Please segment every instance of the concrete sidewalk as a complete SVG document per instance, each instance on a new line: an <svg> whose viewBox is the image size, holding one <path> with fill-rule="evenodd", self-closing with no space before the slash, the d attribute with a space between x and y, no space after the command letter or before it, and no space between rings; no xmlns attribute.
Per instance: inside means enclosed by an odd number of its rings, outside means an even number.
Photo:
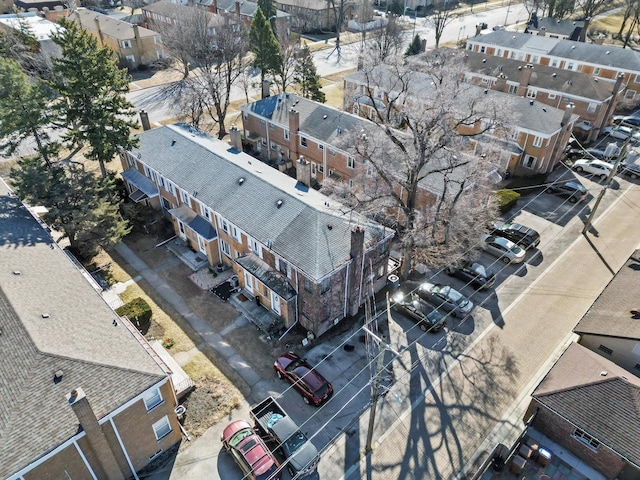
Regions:
<svg viewBox="0 0 640 480"><path fill-rule="evenodd" d="M374 436L378 443L372 454L351 465L340 462L349 446L343 439L324 454L323 465L337 467L328 471L322 478L371 479L457 479L476 457L486 455L498 441L509 445L523 429L523 414L529 400L530 393L568 344L576 337L570 332L613 276L638 246L640 235L640 191L632 185L630 189L618 192L618 197L605 212L604 205L593 225L600 236L578 236L569 249L555 260L503 313L504 325L494 325L486 330L455 361L427 370L417 368L411 376L421 376L431 384L420 392L413 392L414 401L411 409L395 412L397 418L392 428L384 430L376 429ZM359 439L349 443L365 446L368 416L364 414L355 430L360 432ZM565 228L573 234L579 233L583 225L577 217ZM393 408L393 401L387 398L382 403L388 408Z"/></svg>

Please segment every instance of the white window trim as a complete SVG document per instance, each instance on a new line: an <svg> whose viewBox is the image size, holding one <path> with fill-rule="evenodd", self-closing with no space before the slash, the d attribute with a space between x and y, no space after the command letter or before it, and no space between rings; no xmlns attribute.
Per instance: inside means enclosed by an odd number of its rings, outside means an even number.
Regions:
<svg viewBox="0 0 640 480"><path fill-rule="evenodd" d="M167 415L162 418L156 422L152 425L157 441L161 441L165 437L170 434L173 430ZM163 431L164 428L167 431Z"/></svg>
<svg viewBox="0 0 640 480"><path fill-rule="evenodd" d="M535 170L537 162L537 157L535 157L531 155L526 155L523 162L523 167L531 170ZM532 167L527 165L529 160L529 159L533 159Z"/></svg>
<svg viewBox="0 0 640 480"><path fill-rule="evenodd" d="M159 405L165 402L161 394L160 389L156 387L155 389L150 391L146 393L143 399L147 412L152 410Z"/></svg>
<svg viewBox="0 0 640 480"><path fill-rule="evenodd" d="M595 438L584 431L578 428L576 428L572 434L572 437L584 445L588 448L593 451L597 451L601 443ZM597 445L593 445L592 442L596 444Z"/></svg>
<svg viewBox="0 0 640 480"><path fill-rule="evenodd" d="M543 138L541 137L535 136L533 141L532 144L534 147L539 148L542 146L543 142Z"/></svg>
<svg viewBox="0 0 640 480"><path fill-rule="evenodd" d="M231 250L230 246L225 240L221 239L219 239L220 243L220 249L223 254L228 257L231 258Z"/></svg>

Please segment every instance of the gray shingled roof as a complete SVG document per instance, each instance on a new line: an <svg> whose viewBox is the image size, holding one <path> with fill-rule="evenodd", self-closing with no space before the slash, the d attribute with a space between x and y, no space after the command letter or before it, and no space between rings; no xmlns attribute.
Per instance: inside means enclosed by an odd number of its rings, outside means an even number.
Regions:
<svg viewBox="0 0 640 480"><path fill-rule="evenodd" d="M135 39L134 25L125 21L84 8L80 8L70 15L69 19L76 22L80 19L79 24L85 29L94 32L98 31L96 24L97 20L101 32L110 37L120 40L131 40ZM141 38L159 36L155 31L142 27L138 27L138 34Z"/></svg>
<svg viewBox="0 0 640 480"><path fill-rule="evenodd" d="M640 379L607 359L576 343L570 345L532 394L535 399L571 423L630 461L640 466Z"/></svg>
<svg viewBox="0 0 640 480"><path fill-rule="evenodd" d="M538 64L535 64L529 82L530 86L553 91L586 99L602 101L612 96L614 81L609 81L579 72L555 68ZM469 51L466 66L468 71L495 78L501 74L505 75L509 81L519 83L526 62Z"/></svg>
<svg viewBox="0 0 640 480"><path fill-rule="evenodd" d="M193 11L193 7L170 2L166 0L162 0L142 7L142 11L147 11L153 13L157 13L171 19L178 19ZM224 16L206 11L206 13L209 18L209 25L213 27L223 25L226 21Z"/></svg>
<svg viewBox="0 0 640 480"><path fill-rule="evenodd" d="M638 300L640 292L640 250L636 250L621 269L615 275L574 329L577 334L588 334L629 339L640 340L640 320L632 317L630 310L640 308Z"/></svg>
<svg viewBox="0 0 640 480"><path fill-rule="evenodd" d="M475 43L499 46L504 48L520 50L536 55L548 55L554 57L570 59L585 63L610 67L623 71L640 71L640 58L637 52L631 49L624 49L610 45L599 45L592 43L586 43L508 31L497 31L469 39L469 41Z"/></svg>
<svg viewBox="0 0 640 480"><path fill-rule="evenodd" d="M257 2L233 0L216 0L216 4L218 12L225 11L231 13L236 13L236 2L240 4L240 15L248 17L253 17L258 7ZM202 6L208 7L213 4L213 0L197 0L196 3ZM285 17L290 16L289 14L280 10L276 10L276 17Z"/></svg>
<svg viewBox="0 0 640 480"><path fill-rule="evenodd" d="M30 463L77 433L79 421L64 399L73 388L82 387L99 419L164 378L164 373L124 325L113 326L112 322L117 316L85 279L60 248L55 245L49 235L15 197L8 196L8 189L0 178L0 259L0 316L2 320L0 342L2 357L0 364L0 439L0 478L4 478ZM57 384L52 381L56 370L63 370L62 380Z"/></svg>
<svg viewBox="0 0 640 480"><path fill-rule="evenodd" d="M553 18L540 18L534 23L536 24L529 23L527 28L532 31L539 31L544 30L548 34L557 34L566 36L573 40L577 40L584 24L584 21L567 20L563 19L561 20Z"/></svg>
<svg viewBox="0 0 640 480"><path fill-rule="evenodd" d="M239 152L223 142L196 131L185 125L170 125L140 133L140 147L133 150L134 155L140 154L140 160L188 192L197 192L197 200L210 207L251 236L303 271L313 279L319 280L350 260L350 234L352 227L358 224L366 227L365 245L372 245L384 235L392 235L391 231L354 213L344 213L344 207L313 189L303 188L292 178L244 153ZM240 185L239 178L245 178ZM278 207L279 199L283 203Z"/></svg>

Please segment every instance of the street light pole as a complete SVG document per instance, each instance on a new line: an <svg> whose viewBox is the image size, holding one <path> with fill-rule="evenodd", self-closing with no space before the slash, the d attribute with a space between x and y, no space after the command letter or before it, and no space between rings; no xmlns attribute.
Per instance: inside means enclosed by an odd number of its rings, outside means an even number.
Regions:
<svg viewBox="0 0 640 480"><path fill-rule="evenodd" d="M511 4L511 0L509 0L507 11L505 16L505 20L504 24L506 27Z"/></svg>

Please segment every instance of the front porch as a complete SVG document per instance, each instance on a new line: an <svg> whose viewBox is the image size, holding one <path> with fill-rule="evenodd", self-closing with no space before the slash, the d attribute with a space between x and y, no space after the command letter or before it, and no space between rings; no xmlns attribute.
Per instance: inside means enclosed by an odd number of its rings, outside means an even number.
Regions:
<svg viewBox="0 0 640 480"><path fill-rule="evenodd" d="M186 241L178 237L176 237L166 244L167 249L175 255L192 270L197 271L209 264L208 260L205 254L193 250Z"/></svg>

